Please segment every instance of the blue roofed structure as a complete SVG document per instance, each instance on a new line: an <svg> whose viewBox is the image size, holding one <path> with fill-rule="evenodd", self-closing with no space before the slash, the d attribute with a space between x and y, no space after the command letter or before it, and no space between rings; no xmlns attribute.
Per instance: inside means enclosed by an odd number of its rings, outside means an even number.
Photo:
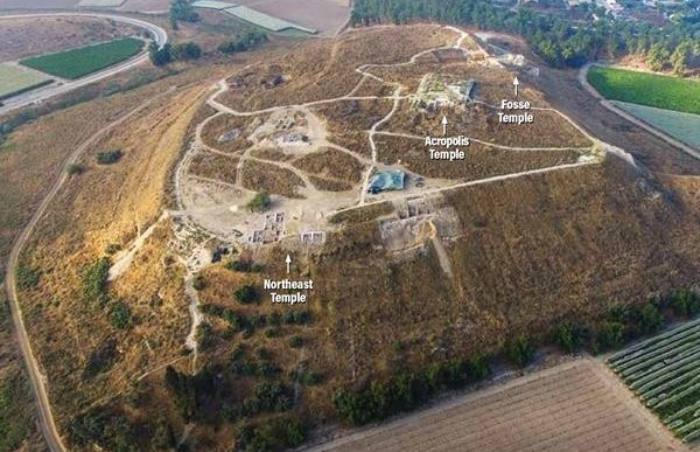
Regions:
<svg viewBox="0 0 700 452"><path fill-rule="evenodd" d="M399 170L388 170L384 171L379 171L373 175L369 183L368 192L376 194L381 192L388 191L402 190L405 188L406 172Z"/></svg>

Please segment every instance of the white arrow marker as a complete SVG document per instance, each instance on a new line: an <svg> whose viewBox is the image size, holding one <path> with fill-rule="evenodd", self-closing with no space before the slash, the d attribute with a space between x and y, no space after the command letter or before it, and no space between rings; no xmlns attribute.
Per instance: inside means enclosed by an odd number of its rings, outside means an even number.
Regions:
<svg viewBox="0 0 700 452"><path fill-rule="evenodd" d="M443 116L442 122L443 128L443 135L446 135L447 133L447 129L448 121L446 117L447 116Z"/></svg>
<svg viewBox="0 0 700 452"><path fill-rule="evenodd" d="M291 273L290 272L290 266L292 262L292 259L288 253L285 260L287 268L287 274Z"/></svg>
<svg viewBox="0 0 700 452"><path fill-rule="evenodd" d="M517 77L518 76L516 76L513 81L513 82L515 93L516 98L518 95L518 90L520 82L519 81Z"/></svg>

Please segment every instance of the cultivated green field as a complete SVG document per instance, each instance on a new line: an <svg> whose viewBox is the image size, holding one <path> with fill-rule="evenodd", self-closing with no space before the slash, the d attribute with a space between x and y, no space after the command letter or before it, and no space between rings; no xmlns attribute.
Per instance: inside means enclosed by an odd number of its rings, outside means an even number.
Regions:
<svg viewBox="0 0 700 452"><path fill-rule="evenodd" d="M667 110L646 106L616 101L612 101L616 106L676 139L694 147L700 148L700 115Z"/></svg>
<svg viewBox="0 0 700 452"><path fill-rule="evenodd" d="M609 365L642 400L645 404L657 414L664 424L680 438L687 442L700 439L700 367L700 320L695 320L675 329L642 342L613 355L608 361Z"/></svg>
<svg viewBox="0 0 700 452"><path fill-rule="evenodd" d="M700 114L700 82L691 80L621 69L593 66L588 73L588 81L601 95L608 99L689 113Z"/></svg>
<svg viewBox="0 0 700 452"><path fill-rule="evenodd" d="M9 64L0 64L0 100L32 89L48 83L52 80L43 74L21 67Z"/></svg>
<svg viewBox="0 0 700 452"><path fill-rule="evenodd" d="M132 38L124 38L108 42L26 59L19 63L52 75L68 79L76 79L123 61L139 53L143 48L144 44L143 40Z"/></svg>

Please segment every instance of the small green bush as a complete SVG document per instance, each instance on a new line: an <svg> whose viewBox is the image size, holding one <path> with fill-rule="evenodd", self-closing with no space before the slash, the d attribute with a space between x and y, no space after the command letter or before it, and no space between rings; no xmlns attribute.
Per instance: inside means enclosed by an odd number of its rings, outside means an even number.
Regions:
<svg viewBox="0 0 700 452"><path fill-rule="evenodd" d="M242 304L250 304L255 302L259 300L259 296L254 286L248 285L244 285L235 291L234 295L237 301Z"/></svg>
<svg viewBox="0 0 700 452"><path fill-rule="evenodd" d="M260 213L265 211L269 209L271 205L271 200L270 195L266 192L261 192L256 194L252 200L247 204L248 209L252 212Z"/></svg>
<svg viewBox="0 0 700 452"><path fill-rule="evenodd" d="M84 271L82 280L83 292L84 298L89 301L97 301L102 304L106 303L108 296L107 292L109 271L111 264L109 258L104 257L97 260L92 264L87 267Z"/></svg>
<svg viewBox="0 0 700 452"><path fill-rule="evenodd" d="M123 154L121 150L111 150L109 151L99 152L97 155L97 162L102 165L107 165L112 164L118 162L122 158Z"/></svg>
<svg viewBox="0 0 700 452"><path fill-rule="evenodd" d="M113 306L110 313L110 321L113 326L118 329L126 329L131 326L132 320L131 310L130 310L129 306L121 301L117 301Z"/></svg>
<svg viewBox="0 0 700 452"><path fill-rule="evenodd" d="M290 347L294 348L298 348L302 347L304 342L301 336L295 335L290 339L289 343Z"/></svg>
<svg viewBox="0 0 700 452"><path fill-rule="evenodd" d="M29 290L37 287L40 281L40 272L26 264L22 263L17 266L15 275L17 286L20 290Z"/></svg>
<svg viewBox="0 0 700 452"><path fill-rule="evenodd" d="M70 176L82 174L85 170L84 166L79 164L69 164L66 169L66 171Z"/></svg>
<svg viewBox="0 0 700 452"><path fill-rule="evenodd" d="M531 362L534 357L535 349L530 343L527 337L522 334L507 344L506 351L506 355L513 364L520 368L524 368Z"/></svg>

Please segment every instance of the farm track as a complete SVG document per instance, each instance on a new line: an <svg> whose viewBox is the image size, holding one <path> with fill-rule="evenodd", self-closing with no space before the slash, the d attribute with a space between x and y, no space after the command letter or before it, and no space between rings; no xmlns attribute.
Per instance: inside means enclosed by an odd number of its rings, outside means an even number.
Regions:
<svg viewBox="0 0 700 452"><path fill-rule="evenodd" d="M29 105L42 102L48 99L71 91L78 88L97 82L116 74L123 72L148 61L147 49L146 49L126 61L73 81L62 81L62 84L53 84L11 98L4 101L4 105L0 107L0 115L4 114ZM114 14L77 12L73 13L63 12L61 13L41 13L10 15L0 15L0 21L25 18L40 17L73 17L77 16L102 18L132 25L145 29L150 33L157 44L161 47L168 42L168 34L163 28L144 20Z"/></svg>
<svg viewBox="0 0 700 452"><path fill-rule="evenodd" d="M311 449L315 451L391 451L452 450L474 451L493 450L546 451L571 450L610 450L631 452L685 450L684 446L668 434L656 419L641 406L600 362L590 359L578 360L514 380L501 386L496 386L447 401L427 411L408 416L382 426L367 429Z"/></svg>
<svg viewBox="0 0 700 452"><path fill-rule="evenodd" d="M48 447L52 451L62 451L66 450L56 426L51 409L46 377L42 374L37 360L33 352L27 331L24 322L18 296L17 283L15 279L15 275L21 253L36 226L47 210L52 201L70 177L65 169L70 165L76 163L84 152L113 129L126 121L151 104L160 97L171 94L172 88L158 96L151 98L98 131L80 145L65 161L61 175L55 182L28 223L23 230L13 246L8 263L6 277L6 289L15 331L17 336L17 341L25 362L37 406L40 426Z"/></svg>

